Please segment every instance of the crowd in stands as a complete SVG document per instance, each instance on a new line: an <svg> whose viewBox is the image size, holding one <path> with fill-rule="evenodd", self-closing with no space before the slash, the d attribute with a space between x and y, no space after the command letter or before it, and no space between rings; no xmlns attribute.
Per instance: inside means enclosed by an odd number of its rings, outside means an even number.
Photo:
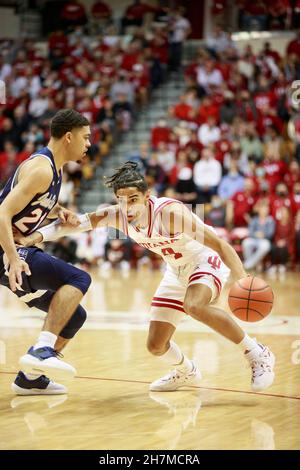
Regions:
<svg viewBox="0 0 300 470"><path fill-rule="evenodd" d="M44 145L49 140L49 122L59 108L75 108L89 119L92 131L92 147L86 162L82 168L70 167L71 178L76 185L79 176L89 180L92 176L94 167L100 164L103 158L107 156L112 145L122 133L127 132L131 127L136 111L147 104L151 91L159 85L165 78L169 57L169 26L153 27L146 35L143 29L137 28L126 45L113 26L108 26L103 35L87 36L82 26L76 24L67 35L62 29L49 34L47 53L43 53L32 40L16 41L1 40L0 45L0 79L6 83L6 104L0 107L0 184L4 182L17 165L25 159L36 149Z"/></svg>
<svg viewBox="0 0 300 470"><path fill-rule="evenodd" d="M243 53L239 53L229 35L217 27L214 36L209 39L206 46L199 49L196 57L185 69L186 91L168 111L168 119L160 119L156 127L152 129L151 148L147 149L144 143L138 155L131 156L135 161L139 161L149 183L157 194L170 196L189 204L205 204L205 221L216 227L219 234L232 243L243 258L247 269L268 269L271 274L278 270L282 274L288 267L295 266L300 260L300 170L299 143L288 134L288 124L297 114L290 93L292 82L300 77L298 69L300 57L297 47L299 34L288 44L286 53L283 57L267 43L259 53L255 54L249 45Z"/></svg>
<svg viewBox="0 0 300 470"><path fill-rule="evenodd" d="M247 31L288 30L300 27L300 0L234 0L234 4L238 9L238 29L242 31ZM225 21L231 13L232 5L228 0L212 0L212 13L215 19L219 23Z"/></svg>
<svg viewBox="0 0 300 470"><path fill-rule="evenodd" d="M244 259L248 269L267 267L284 271L287 266L294 266L300 258L300 145L288 135L288 124L296 113L289 90L293 81L300 78L300 30L287 47L286 53L282 56L267 42L259 53L254 53L250 46L240 53L228 33L217 26L213 34L184 69L186 88L178 103L174 103L159 120L145 143L131 155L123 157L139 162L153 194L177 198L188 205L205 204L205 220L216 227L219 234L233 244ZM136 25L129 43L125 44L114 25L109 24L109 10L103 15L107 21L101 34L87 36L82 24L75 22L67 35L61 29L49 35L47 55L43 55L31 39L20 42L4 41L0 42L0 79L7 84L7 102L0 109L0 183L4 183L16 166L49 140L49 122L58 109L72 107L83 113L91 122L92 148L82 167L74 163L67 168L62 188L61 203L73 208L83 181L92 180L95 169L109 154L111 148L122 133L129 131L139 107L147 105L151 91L165 79L167 68L180 71L182 44L191 30L180 9L169 13L169 22L158 25L154 23L146 34L140 23ZM148 262L154 268L159 267L159 259L127 241L107 239L101 230L92 234L84 234L75 240L65 239L54 247L65 260L93 265L105 258L107 266L135 267ZM124 18L133 19L128 11ZM124 21L121 26L125 28L129 25Z"/></svg>

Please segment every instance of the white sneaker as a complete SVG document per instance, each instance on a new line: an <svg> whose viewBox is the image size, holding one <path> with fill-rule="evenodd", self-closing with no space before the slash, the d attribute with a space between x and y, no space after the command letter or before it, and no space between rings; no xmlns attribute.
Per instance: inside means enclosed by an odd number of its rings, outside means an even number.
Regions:
<svg viewBox="0 0 300 470"><path fill-rule="evenodd" d="M268 268L267 273L270 277L271 277L275 278L276 276L277 271L277 267L276 265L272 265Z"/></svg>
<svg viewBox="0 0 300 470"><path fill-rule="evenodd" d="M61 354L50 347L46 347L35 349L31 347L26 354L19 359L19 363L22 369L26 372L34 374L55 374L60 376L69 377L73 377L76 373L75 368L69 364L57 358Z"/></svg>
<svg viewBox="0 0 300 470"><path fill-rule="evenodd" d="M198 385L202 378L201 373L197 367L192 361L193 367L192 372L186 373L182 372L176 369L175 369L165 376L151 383L149 387L150 391L174 391L181 387L185 386Z"/></svg>
<svg viewBox="0 0 300 470"><path fill-rule="evenodd" d="M285 274L286 272L286 266L284 265L280 265L279 264L278 269L279 274Z"/></svg>
<svg viewBox="0 0 300 470"><path fill-rule="evenodd" d="M15 380L11 385L11 390L17 395L27 396L28 395L59 395L68 393L68 389L64 385L54 382L44 375L38 377L32 380L28 379L22 371L19 372Z"/></svg>
<svg viewBox="0 0 300 470"><path fill-rule="evenodd" d="M269 348L261 344L258 345L262 348L261 353L257 353L257 350L251 351L244 356L249 360L252 371L251 387L253 391L261 391L269 387L273 383L275 375L274 373L275 357L273 353L269 349Z"/></svg>

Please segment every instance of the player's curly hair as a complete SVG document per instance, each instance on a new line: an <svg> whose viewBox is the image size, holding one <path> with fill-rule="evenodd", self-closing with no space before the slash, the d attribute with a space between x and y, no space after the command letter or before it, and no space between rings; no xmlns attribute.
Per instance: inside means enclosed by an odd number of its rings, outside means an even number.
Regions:
<svg viewBox="0 0 300 470"><path fill-rule="evenodd" d="M124 188L131 187L136 187L140 191L144 193L148 188L147 181L146 183L144 176L140 172L138 163L128 161L121 166L122 167L117 168L112 176L108 177L104 177L104 183L106 187L114 189L113 190L115 194L118 189Z"/></svg>
<svg viewBox="0 0 300 470"><path fill-rule="evenodd" d="M64 109L57 112L54 116L51 122L50 131L51 137L58 138L63 137L66 133L71 131L75 128L81 128L79 127L89 126L90 124L87 118L75 110L73 109Z"/></svg>

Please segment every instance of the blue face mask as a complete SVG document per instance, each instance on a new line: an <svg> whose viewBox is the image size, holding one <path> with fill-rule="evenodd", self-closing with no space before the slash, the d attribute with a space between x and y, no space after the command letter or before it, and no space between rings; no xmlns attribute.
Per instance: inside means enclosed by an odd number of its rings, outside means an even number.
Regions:
<svg viewBox="0 0 300 470"><path fill-rule="evenodd" d="M257 168L255 172L256 174L256 176L261 177L265 175L265 170L262 168Z"/></svg>

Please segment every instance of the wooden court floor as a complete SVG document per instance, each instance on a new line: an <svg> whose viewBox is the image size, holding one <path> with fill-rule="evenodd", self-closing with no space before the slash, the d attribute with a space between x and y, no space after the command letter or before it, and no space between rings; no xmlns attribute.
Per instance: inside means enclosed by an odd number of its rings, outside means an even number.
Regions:
<svg viewBox="0 0 300 470"><path fill-rule="evenodd" d="M242 324L250 334L271 347L277 358L275 383L264 393L252 393L250 387L250 372L239 350L229 342L194 320L188 318L180 325L175 337L182 350L195 359L204 374L201 386L175 392L149 393L149 383L167 372L166 366L148 353L145 347L148 323L147 310L152 296L161 276L161 272L150 272L146 270L124 274L117 272L104 274L93 273L93 283L84 303L90 315L84 328L65 350L65 359L76 367L78 375L66 384L69 388L69 395L42 397L18 397L12 394L10 386L17 370L17 360L36 339L44 316L40 311L28 309L6 289L0 287L0 387L0 449L179 449L300 449L300 273L288 273L285 278L269 280L275 292L276 300L272 315L258 324ZM220 300L220 305L226 306L226 290Z"/></svg>

